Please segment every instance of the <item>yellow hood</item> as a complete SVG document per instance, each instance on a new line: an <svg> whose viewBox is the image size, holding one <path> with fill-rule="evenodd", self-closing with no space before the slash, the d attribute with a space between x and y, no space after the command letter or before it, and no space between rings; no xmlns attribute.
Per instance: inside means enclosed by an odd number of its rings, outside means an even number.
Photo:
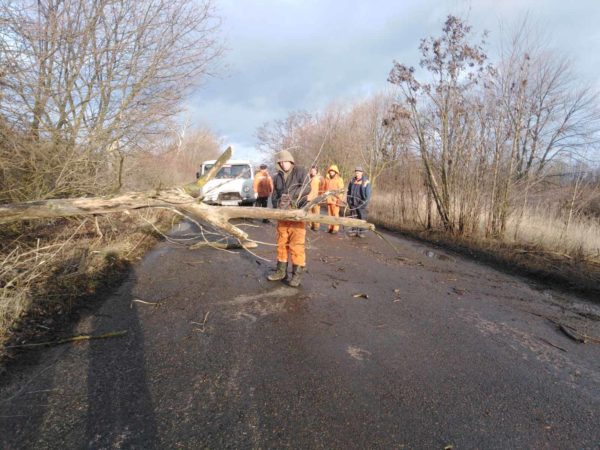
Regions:
<svg viewBox="0 0 600 450"><path fill-rule="evenodd" d="M327 170L327 174L329 174L329 171L333 170L338 176L340 173L337 165L336 164L332 164L332 166L331 164Z"/></svg>

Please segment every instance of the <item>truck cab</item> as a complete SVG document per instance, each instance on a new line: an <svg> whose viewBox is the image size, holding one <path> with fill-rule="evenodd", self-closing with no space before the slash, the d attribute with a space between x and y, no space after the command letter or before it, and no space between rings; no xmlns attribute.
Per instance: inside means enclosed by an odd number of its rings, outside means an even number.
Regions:
<svg viewBox="0 0 600 450"><path fill-rule="evenodd" d="M200 193L205 203L224 206L234 206L253 205L256 199L253 187L254 170L250 161L246 160L230 160L224 165L223 165L214 178L209 181L202 189ZM217 160L210 160L202 163L200 170L196 175L199 178L211 169L215 164Z"/></svg>

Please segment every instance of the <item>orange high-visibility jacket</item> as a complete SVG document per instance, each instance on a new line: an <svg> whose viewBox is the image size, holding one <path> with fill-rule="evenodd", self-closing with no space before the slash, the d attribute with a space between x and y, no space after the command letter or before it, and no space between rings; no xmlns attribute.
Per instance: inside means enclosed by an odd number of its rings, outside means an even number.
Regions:
<svg viewBox="0 0 600 450"><path fill-rule="evenodd" d="M269 197L273 191L273 181L266 169L257 172L254 177L253 188L258 197Z"/></svg>
<svg viewBox="0 0 600 450"><path fill-rule="evenodd" d="M324 192L329 191L340 191L335 195L331 195L327 197L327 204L336 205L340 206L343 202L345 186L341 176L340 176L338 167L333 163L327 170L327 172L324 178ZM332 169L335 173L334 177L330 177L329 173Z"/></svg>
<svg viewBox="0 0 600 450"><path fill-rule="evenodd" d="M310 184L311 190L307 198L309 202L321 195L325 192L324 185L324 178L320 174L316 174L315 176L311 178Z"/></svg>

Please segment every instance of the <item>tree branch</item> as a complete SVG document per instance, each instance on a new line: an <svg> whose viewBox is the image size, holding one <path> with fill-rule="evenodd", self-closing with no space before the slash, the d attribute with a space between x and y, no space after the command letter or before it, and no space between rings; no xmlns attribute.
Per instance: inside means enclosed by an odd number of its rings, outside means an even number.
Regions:
<svg viewBox="0 0 600 450"><path fill-rule="evenodd" d="M197 194L199 188L205 185L232 156L232 150L229 146L217 161L214 167L196 182L179 189L170 189L148 192L132 192L110 197L93 197L46 200L4 205L0 205L0 225L20 221L38 219L108 214L135 209L158 207L169 208L208 224L242 241L248 240L248 234L231 223L230 220L243 218L254 219L267 219L322 223L332 225L340 225L371 230L376 230L374 225L358 219L312 214L303 209L288 210L246 207L227 207L206 205L191 196Z"/></svg>

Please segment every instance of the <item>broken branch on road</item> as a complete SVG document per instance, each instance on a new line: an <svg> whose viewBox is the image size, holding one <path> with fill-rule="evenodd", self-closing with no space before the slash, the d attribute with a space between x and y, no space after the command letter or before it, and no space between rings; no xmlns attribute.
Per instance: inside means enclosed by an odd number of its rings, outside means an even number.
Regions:
<svg viewBox="0 0 600 450"><path fill-rule="evenodd" d="M559 329L567 336L577 342L584 343L584 344L589 342L596 343L600 343L600 338L596 338L591 336L589 336L570 326L558 322Z"/></svg>
<svg viewBox="0 0 600 450"><path fill-rule="evenodd" d="M205 247L209 247L219 249L225 249L229 250L234 249L246 249L259 247L257 243L252 241L238 242L219 242L201 241L190 246L189 249L193 250Z"/></svg>
<svg viewBox="0 0 600 450"><path fill-rule="evenodd" d="M56 345L87 340L104 339L110 338L121 337L127 334L127 329L122 331L111 332L100 335L79 335L66 338L58 340L36 343L13 345L4 347L8 349L17 348L25 348Z"/></svg>
<svg viewBox="0 0 600 450"><path fill-rule="evenodd" d="M198 331L202 333L204 333L206 330L206 323L210 314L210 311L208 311L205 315L202 323L192 321L191 324L197 325L201 327L202 328L194 328L194 331Z"/></svg>
<svg viewBox="0 0 600 450"><path fill-rule="evenodd" d="M564 352L568 352L567 351L566 349L555 344L544 338L538 336L538 339L543 342L550 346L560 350Z"/></svg>
<svg viewBox="0 0 600 450"><path fill-rule="evenodd" d="M138 303L153 306L156 308L160 307L163 304L160 302L150 302L139 299L135 299L131 301L130 308L133 308L133 302Z"/></svg>

